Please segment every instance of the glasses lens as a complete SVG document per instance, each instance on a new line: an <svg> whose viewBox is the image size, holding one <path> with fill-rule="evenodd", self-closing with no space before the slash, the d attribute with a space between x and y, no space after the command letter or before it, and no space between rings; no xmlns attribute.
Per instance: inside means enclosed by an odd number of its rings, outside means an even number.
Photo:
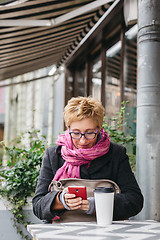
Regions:
<svg viewBox="0 0 160 240"><path fill-rule="evenodd" d="M71 137L74 139L79 139L83 136L85 136L86 139L94 139L97 133L98 129L97 130L96 132L87 132L83 134L79 132L70 132Z"/></svg>
<svg viewBox="0 0 160 240"><path fill-rule="evenodd" d="M85 133L85 137L88 139L94 139L96 134L94 133Z"/></svg>
<svg viewBox="0 0 160 240"><path fill-rule="evenodd" d="M81 133L76 132L78 133L75 132L71 132L70 134L72 138L77 139L81 138Z"/></svg>

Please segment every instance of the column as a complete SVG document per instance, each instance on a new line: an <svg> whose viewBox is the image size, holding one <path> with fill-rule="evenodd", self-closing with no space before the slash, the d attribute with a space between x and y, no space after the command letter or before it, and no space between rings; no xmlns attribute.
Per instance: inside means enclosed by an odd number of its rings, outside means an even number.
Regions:
<svg viewBox="0 0 160 240"><path fill-rule="evenodd" d="M160 0L138 0L138 27L139 31L138 38L138 75L137 98L137 157L136 176L144 196L144 207L142 211L139 215L140 219L151 219L160 221L160 189L159 185L160 181L160 114L160 40L159 36L160 26Z"/></svg>

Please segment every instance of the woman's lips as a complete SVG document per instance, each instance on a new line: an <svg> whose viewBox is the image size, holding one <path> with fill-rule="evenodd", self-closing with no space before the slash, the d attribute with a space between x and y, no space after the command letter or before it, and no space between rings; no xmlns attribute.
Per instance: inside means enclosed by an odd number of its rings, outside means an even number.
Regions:
<svg viewBox="0 0 160 240"><path fill-rule="evenodd" d="M88 148L88 144L86 145L79 145L79 148Z"/></svg>

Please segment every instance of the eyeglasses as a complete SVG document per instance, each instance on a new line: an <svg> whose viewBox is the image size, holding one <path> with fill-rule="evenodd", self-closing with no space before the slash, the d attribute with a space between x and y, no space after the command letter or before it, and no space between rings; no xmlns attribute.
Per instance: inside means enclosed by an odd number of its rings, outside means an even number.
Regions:
<svg viewBox="0 0 160 240"><path fill-rule="evenodd" d="M74 139L79 139L83 136L87 139L94 139L95 138L98 131L98 127L96 131L97 132L88 132L84 133L76 132L69 132L70 136Z"/></svg>

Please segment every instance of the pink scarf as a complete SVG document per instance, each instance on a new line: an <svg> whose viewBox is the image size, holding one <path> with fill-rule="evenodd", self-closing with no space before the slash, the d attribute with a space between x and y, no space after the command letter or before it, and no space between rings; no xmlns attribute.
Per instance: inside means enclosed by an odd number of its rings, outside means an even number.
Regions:
<svg viewBox="0 0 160 240"><path fill-rule="evenodd" d="M64 165L59 169L57 171L54 177L54 180L58 180L68 178L80 178L80 166L86 164L88 168L89 167L92 160L105 154L109 151L110 143L110 139L108 135L104 130L103 127L100 132L101 134L101 138L93 147L86 149L78 149L74 146L68 129L64 134L58 136L57 145L62 146L61 151L61 155L65 161Z"/></svg>

